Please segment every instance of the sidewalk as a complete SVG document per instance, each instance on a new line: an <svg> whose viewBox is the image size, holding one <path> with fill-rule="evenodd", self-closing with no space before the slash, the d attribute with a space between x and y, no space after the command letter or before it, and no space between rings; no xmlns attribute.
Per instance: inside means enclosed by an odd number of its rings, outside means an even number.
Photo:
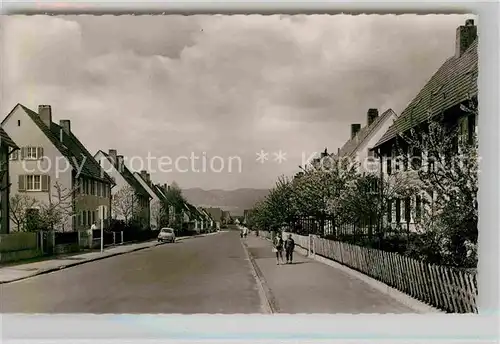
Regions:
<svg viewBox="0 0 500 344"><path fill-rule="evenodd" d="M78 265L111 257L140 250L154 247L160 245L169 245L164 243L158 243L155 239L150 241L140 243L126 244L113 247L105 248L103 253L96 251L72 255L67 255L32 263L21 263L18 265L12 265L0 268L0 284L12 282L59 270ZM217 234L218 232L185 237L178 237L177 241Z"/></svg>
<svg viewBox="0 0 500 344"><path fill-rule="evenodd" d="M272 251L272 246L269 241L251 234L245 241L251 257L257 266L257 273L265 286L266 293L274 312L279 313L413 313L416 312L389 296L373 288L364 282L342 271L305 257L294 251L294 263L286 265L276 265L276 255Z"/></svg>

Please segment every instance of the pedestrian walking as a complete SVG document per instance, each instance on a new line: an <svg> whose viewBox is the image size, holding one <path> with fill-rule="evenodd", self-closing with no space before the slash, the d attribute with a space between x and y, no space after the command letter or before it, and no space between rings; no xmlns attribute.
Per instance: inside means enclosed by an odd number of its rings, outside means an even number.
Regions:
<svg viewBox="0 0 500 344"><path fill-rule="evenodd" d="M287 264L291 264L293 260L293 254L295 246L295 244L294 239L293 239L291 234L289 234L284 244L286 257L286 262Z"/></svg>
<svg viewBox="0 0 500 344"><path fill-rule="evenodd" d="M248 230L245 226L243 229L243 237L246 238L248 233Z"/></svg>
<svg viewBox="0 0 500 344"><path fill-rule="evenodd" d="M284 263L283 254L283 240L280 233L277 233L274 239L273 246L273 252L275 252L276 253L277 265L280 265L280 259L282 263Z"/></svg>

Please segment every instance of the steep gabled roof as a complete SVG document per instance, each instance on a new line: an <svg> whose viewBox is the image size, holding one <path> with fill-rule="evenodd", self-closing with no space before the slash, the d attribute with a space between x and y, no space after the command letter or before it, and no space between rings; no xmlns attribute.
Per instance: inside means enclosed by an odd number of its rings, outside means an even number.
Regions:
<svg viewBox="0 0 500 344"><path fill-rule="evenodd" d="M0 141L6 145L14 150L19 149L19 148L5 131L1 126L0 128Z"/></svg>
<svg viewBox="0 0 500 344"><path fill-rule="evenodd" d="M472 98L477 96L478 92L477 77L478 79L478 57L477 53L478 39L476 39L466 51L458 58L454 56L445 61L444 63L426 84L414 99L410 103L375 146L376 147L386 143L400 134L406 132L410 129L443 112Z"/></svg>
<svg viewBox="0 0 500 344"><path fill-rule="evenodd" d="M21 104L17 104L22 108L41 130L52 143L69 162L74 170L77 171L81 168L81 174L107 183L114 184L114 182L110 176L102 169L100 165L73 133L68 134L58 125L52 122L50 128L45 124L37 113Z"/></svg>
<svg viewBox="0 0 500 344"><path fill-rule="evenodd" d="M125 180L134 190L139 195L151 198L151 196L149 193L142 185L134 176L132 172L123 164L122 168L118 169L117 167L117 170L120 174ZM107 159L110 163L114 165L114 162L112 158L106 153L101 150L99 152L103 154Z"/></svg>
<svg viewBox="0 0 500 344"><path fill-rule="evenodd" d="M156 185L152 183L150 184L145 180L144 179L140 173L136 172L134 172L133 175L137 177L135 178L139 178L142 180L148 185L150 189L155 195L155 196L161 200L165 201L165 196L157 189ZM149 192L148 193L149 195Z"/></svg>
<svg viewBox="0 0 500 344"><path fill-rule="evenodd" d="M343 157L347 157L351 156L356 153L358 149L370 136L374 132L377 127L387 119L392 116L397 116L392 109L389 109L380 115L369 125L367 125L360 129L360 130L354 138L348 140L341 148L337 156Z"/></svg>

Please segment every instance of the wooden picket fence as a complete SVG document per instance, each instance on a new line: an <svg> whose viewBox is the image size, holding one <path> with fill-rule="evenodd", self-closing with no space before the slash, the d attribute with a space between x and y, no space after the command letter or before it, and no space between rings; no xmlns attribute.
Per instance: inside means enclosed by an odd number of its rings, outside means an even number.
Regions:
<svg viewBox="0 0 500 344"><path fill-rule="evenodd" d="M477 302L477 271L467 271L460 269L429 264L398 254L326 239L315 236L310 237L292 234L297 245L316 254L335 261L356 270L382 282L423 302L450 313L478 313ZM268 238L272 237L269 232L259 231L259 235Z"/></svg>

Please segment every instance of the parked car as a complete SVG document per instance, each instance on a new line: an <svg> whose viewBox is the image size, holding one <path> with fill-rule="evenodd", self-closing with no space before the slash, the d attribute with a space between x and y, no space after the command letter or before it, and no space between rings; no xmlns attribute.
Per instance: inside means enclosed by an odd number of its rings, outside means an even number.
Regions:
<svg viewBox="0 0 500 344"><path fill-rule="evenodd" d="M165 242L163 241L174 243L176 238L175 234L175 230L171 228L162 228L159 233L158 236L158 242Z"/></svg>

